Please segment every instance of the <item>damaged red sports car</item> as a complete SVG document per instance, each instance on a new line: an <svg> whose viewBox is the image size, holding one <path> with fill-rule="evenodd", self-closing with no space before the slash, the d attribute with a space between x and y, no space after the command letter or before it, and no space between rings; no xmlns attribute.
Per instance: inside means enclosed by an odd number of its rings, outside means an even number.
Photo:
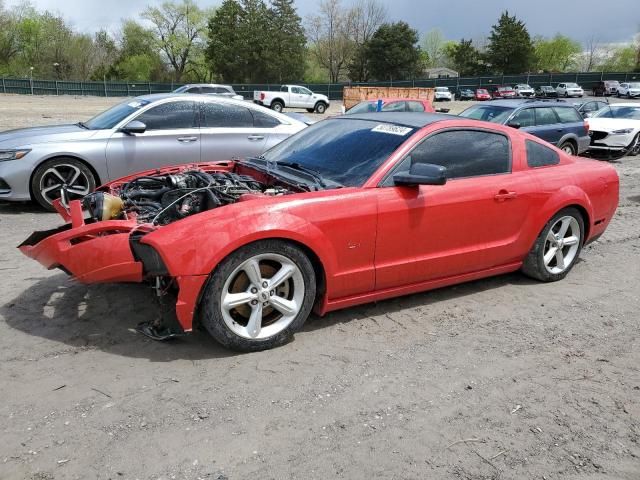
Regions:
<svg viewBox="0 0 640 480"><path fill-rule="evenodd" d="M385 112L332 118L316 124L279 144L259 158L192 165L145 172L109 183L87 197L56 208L68 222L55 230L35 232L18 248L48 268L60 268L82 282L153 282L160 295L175 295L177 323L152 323L141 327L142 332L160 339L187 332L199 324L224 346L246 352L281 345L300 329L313 309L321 315L333 310L518 270L541 281L559 281L572 269L584 244L599 238L611 220L618 204L619 180L614 168L605 163L572 157L537 138L511 128L446 115Z"/></svg>

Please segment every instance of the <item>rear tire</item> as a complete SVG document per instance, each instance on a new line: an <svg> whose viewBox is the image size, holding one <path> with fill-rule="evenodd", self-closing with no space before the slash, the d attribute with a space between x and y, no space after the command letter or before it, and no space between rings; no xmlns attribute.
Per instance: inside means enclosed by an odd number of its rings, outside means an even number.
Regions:
<svg viewBox="0 0 640 480"><path fill-rule="evenodd" d="M46 161L37 168L32 178L30 185L33 199L44 208L49 211L55 211L52 204L53 200L60 198L60 191L63 185L67 185L70 200L80 199L96 189L96 179L87 165L77 159L61 157Z"/></svg>
<svg viewBox="0 0 640 480"><path fill-rule="evenodd" d="M326 104L323 102L318 102L315 106L315 112L319 114L324 114L326 110Z"/></svg>
<svg viewBox="0 0 640 480"><path fill-rule="evenodd" d="M208 280L199 308L201 322L212 337L227 348L244 352L264 350L283 345L291 339L294 333L300 330L311 312L316 292L316 279L312 264L303 251L290 243L278 240L264 240L242 247L231 254L220 263Z"/></svg>
<svg viewBox="0 0 640 480"><path fill-rule="evenodd" d="M279 113L281 113L282 112L284 108L284 104L280 101L278 100L271 102L271 109Z"/></svg>
<svg viewBox="0 0 640 480"><path fill-rule="evenodd" d="M582 249L584 233L584 221L580 212L572 206L558 212L547 223L535 242L531 250L525 260L521 269L525 275L544 282L551 282L563 279L573 267L577 260Z"/></svg>
<svg viewBox="0 0 640 480"><path fill-rule="evenodd" d="M576 155L576 150L577 150L573 143L571 141L567 141L562 144L559 148L569 155L574 156Z"/></svg>

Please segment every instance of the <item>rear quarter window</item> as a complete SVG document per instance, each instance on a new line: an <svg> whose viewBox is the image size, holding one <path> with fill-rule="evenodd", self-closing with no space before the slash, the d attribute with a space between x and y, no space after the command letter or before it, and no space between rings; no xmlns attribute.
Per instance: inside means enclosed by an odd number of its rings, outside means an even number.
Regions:
<svg viewBox="0 0 640 480"><path fill-rule="evenodd" d="M548 147L536 142L530 140L526 140L526 145L527 163L529 167L534 168L560 164L560 157L556 151Z"/></svg>
<svg viewBox="0 0 640 480"><path fill-rule="evenodd" d="M558 117L561 123L582 123L583 119L579 113L573 108L565 107L554 107L553 109Z"/></svg>

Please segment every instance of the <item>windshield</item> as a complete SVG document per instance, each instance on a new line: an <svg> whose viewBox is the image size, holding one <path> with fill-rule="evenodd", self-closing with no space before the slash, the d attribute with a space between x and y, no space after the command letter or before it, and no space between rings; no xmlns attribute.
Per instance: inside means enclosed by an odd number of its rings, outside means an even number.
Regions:
<svg viewBox="0 0 640 480"><path fill-rule="evenodd" d="M532 88L528 85L524 84L520 84L516 87L519 89L530 89Z"/></svg>
<svg viewBox="0 0 640 480"><path fill-rule="evenodd" d="M630 83L629 86L629 88L638 89L640 89L640 83Z"/></svg>
<svg viewBox="0 0 640 480"><path fill-rule="evenodd" d="M461 113L460 116L477 120L487 121L495 123L501 123L506 120L513 111L513 108L494 105L477 105L469 108Z"/></svg>
<svg viewBox="0 0 640 480"><path fill-rule="evenodd" d="M608 118L616 118L625 119L640 120L640 105L636 105L620 106L611 105L598 111L593 117Z"/></svg>
<svg viewBox="0 0 640 480"><path fill-rule="evenodd" d="M578 84L574 83L567 83L566 86L568 88L579 88Z"/></svg>
<svg viewBox="0 0 640 480"><path fill-rule="evenodd" d="M344 186L361 186L393 152L415 132L413 128L369 120L351 119L346 116L322 121L285 140L269 150L260 158L267 162L285 162L313 170L326 179Z"/></svg>
<svg viewBox="0 0 640 480"><path fill-rule="evenodd" d="M182 93L186 91L189 87L187 86L183 86L176 89L175 89L173 93Z"/></svg>
<svg viewBox="0 0 640 480"><path fill-rule="evenodd" d="M439 92L447 92L449 91L447 87L436 87L436 89L435 90Z"/></svg>
<svg viewBox="0 0 640 480"><path fill-rule="evenodd" d="M91 130L111 129L127 117L150 103L148 100L136 100L134 99L121 103L97 115L85 123L84 124L85 127Z"/></svg>
<svg viewBox="0 0 640 480"><path fill-rule="evenodd" d="M478 88L477 93L482 94L488 94L488 91L485 89L479 89Z"/></svg>

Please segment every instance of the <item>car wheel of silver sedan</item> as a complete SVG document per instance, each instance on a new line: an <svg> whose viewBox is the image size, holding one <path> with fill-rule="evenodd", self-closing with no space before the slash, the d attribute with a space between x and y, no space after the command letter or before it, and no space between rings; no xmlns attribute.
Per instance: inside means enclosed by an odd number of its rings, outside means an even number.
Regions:
<svg viewBox="0 0 640 480"><path fill-rule="evenodd" d="M241 351L253 351L271 348L287 342L302 326L311 312L316 290L314 268L305 253L295 246L284 241L268 240L245 246L227 257L216 269L207 284L200 308L201 322L213 337L227 347Z"/></svg>
<svg viewBox="0 0 640 480"><path fill-rule="evenodd" d="M575 264L581 250L584 239L584 221L580 212L573 207L561 210L547 223L524 262L522 269L525 274L539 280L547 282L556 281L565 277Z"/></svg>
<svg viewBox="0 0 640 480"><path fill-rule="evenodd" d="M80 199L95 189L96 185L96 180L90 169L81 161L71 158L61 158L49 160L45 162L37 168L32 178L31 185L32 196L35 201L48 210L53 211L52 201L61 198L61 190L66 187L67 195L69 200Z"/></svg>

